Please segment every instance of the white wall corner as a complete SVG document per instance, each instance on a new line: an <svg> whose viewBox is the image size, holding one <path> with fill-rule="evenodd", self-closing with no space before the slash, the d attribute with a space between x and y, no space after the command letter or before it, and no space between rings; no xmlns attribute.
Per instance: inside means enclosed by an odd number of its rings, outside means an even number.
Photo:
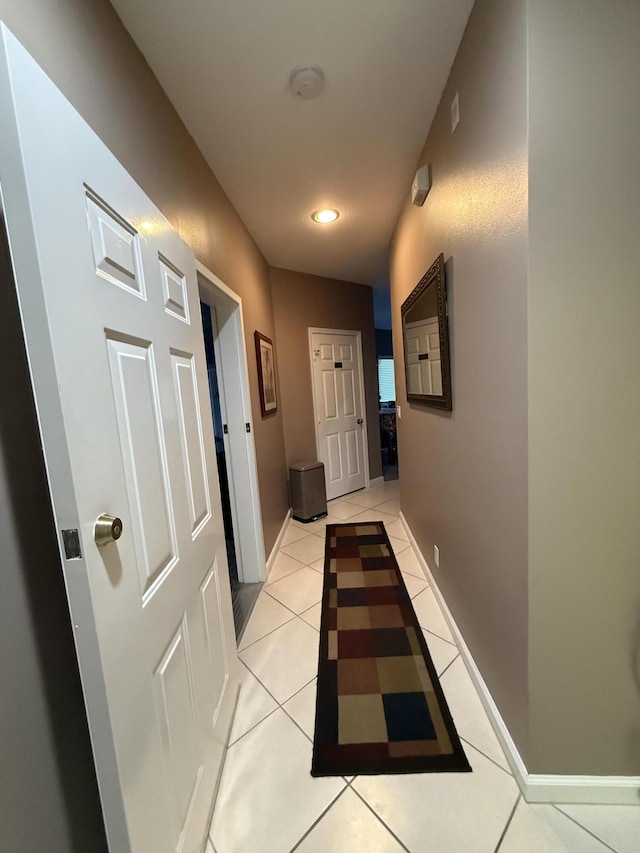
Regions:
<svg viewBox="0 0 640 853"><path fill-rule="evenodd" d="M268 580L271 569L276 558L289 524L292 513L291 507L289 508L286 514L280 530L266 563L266 576L265 580Z"/></svg>
<svg viewBox="0 0 640 853"><path fill-rule="evenodd" d="M412 546L458 646L462 658L479 695L525 800L532 803L640 805L640 776L574 776L529 774L525 765L505 723L439 589L429 566L417 543L404 514L400 511L400 518Z"/></svg>

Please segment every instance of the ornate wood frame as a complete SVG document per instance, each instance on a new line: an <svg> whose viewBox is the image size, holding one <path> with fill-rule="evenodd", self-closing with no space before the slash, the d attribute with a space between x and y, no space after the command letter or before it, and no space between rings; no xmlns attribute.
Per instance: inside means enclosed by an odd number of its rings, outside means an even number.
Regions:
<svg viewBox="0 0 640 853"><path fill-rule="evenodd" d="M405 375L408 401L420 403L431 407L452 411L451 370L449 352L448 317L444 254L440 254L402 304L401 309L403 336L403 356L406 352L405 341L405 316L424 292L431 286L435 284L437 297L437 310L439 331L442 381L442 395L408 393L408 377L407 364L405 355Z"/></svg>

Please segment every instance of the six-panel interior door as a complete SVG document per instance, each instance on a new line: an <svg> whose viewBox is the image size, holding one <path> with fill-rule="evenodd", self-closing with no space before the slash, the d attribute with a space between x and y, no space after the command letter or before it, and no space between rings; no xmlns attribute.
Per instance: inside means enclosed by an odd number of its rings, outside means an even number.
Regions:
<svg viewBox="0 0 640 853"><path fill-rule="evenodd" d="M405 340L405 356L407 365L408 381L408 393L442 395L442 381L440 347L438 319L434 317L417 322L405 324L404 330Z"/></svg>
<svg viewBox="0 0 640 853"><path fill-rule="evenodd" d="M331 499L364 487L366 482L364 447L364 419L361 395L361 366L357 344L357 336L353 334L335 334L312 332L312 361L319 458L324 463L327 492L327 498Z"/></svg>
<svg viewBox="0 0 640 853"><path fill-rule="evenodd" d="M74 624L94 618L108 708L98 708L91 694L86 699L103 802L113 784L122 790L129 843L133 853L164 853L202 850L235 697L235 647L194 256L138 186L20 46L4 31L24 178L14 182L16 171L2 173L9 237L17 253L16 270L21 268L19 232L27 226L36 246L41 282L16 280L21 301L28 302L27 289L42 286L62 414L61 437L42 431L58 527L64 526L55 477L55 439L68 450L83 559L91 596L86 612L71 602ZM123 520L123 537L99 548L93 538L94 520L103 512ZM38 406L43 410L50 389L39 386L37 348L48 346L46 339L36 340L27 315L24 324ZM107 731L113 739L118 779L106 779L100 763L100 743ZM64 563L69 586L84 564ZM31 224L20 220L27 193Z"/></svg>

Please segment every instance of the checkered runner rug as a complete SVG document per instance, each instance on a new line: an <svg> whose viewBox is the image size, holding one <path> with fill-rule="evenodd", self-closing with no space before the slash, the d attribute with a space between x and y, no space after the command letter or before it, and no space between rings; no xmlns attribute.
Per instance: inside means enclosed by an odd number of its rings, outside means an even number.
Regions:
<svg viewBox="0 0 640 853"><path fill-rule="evenodd" d="M327 525L315 731L312 776L393 773L470 771L425 641L382 522Z"/></svg>

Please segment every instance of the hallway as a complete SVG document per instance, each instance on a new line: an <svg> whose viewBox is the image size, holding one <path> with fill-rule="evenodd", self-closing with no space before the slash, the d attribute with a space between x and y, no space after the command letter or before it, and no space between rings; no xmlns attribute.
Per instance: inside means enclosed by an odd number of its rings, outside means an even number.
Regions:
<svg viewBox="0 0 640 853"><path fill-rule="evenodd" d="M359 853L422 853L607 853L637 853L640 834L640 808L620 806L530 806L523 801L504 755L399 518L399 482L394 480L329 502L329 518L307 525L291 520L270 575L239 644L242 684L206 853ZM313 733L325 524L358 519L384 521L470 763L473 774L432 774L312 779L310 772Z"/></svg>

